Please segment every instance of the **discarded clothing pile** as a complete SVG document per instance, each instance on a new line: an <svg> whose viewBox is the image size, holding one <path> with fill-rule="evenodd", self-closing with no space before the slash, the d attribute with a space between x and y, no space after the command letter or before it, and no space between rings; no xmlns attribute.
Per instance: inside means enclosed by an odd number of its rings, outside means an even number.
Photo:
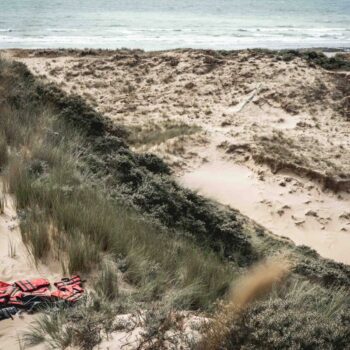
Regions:
<svg viewBox="0 0 350 350"><path fill-rule="evenodd" d="M45 305L61 301L70 304L74 304L83 296L84 290L82 286L83 281L81 280L80 276L74 276L70 278L62 278L61 281L53 283L57 290L51 291L50 288L50 283L47 279L21 280L10 284L0 281L0 320L8 318L12 318L12 315L16 314L20 309L32 312L41 305Z"/></svg>

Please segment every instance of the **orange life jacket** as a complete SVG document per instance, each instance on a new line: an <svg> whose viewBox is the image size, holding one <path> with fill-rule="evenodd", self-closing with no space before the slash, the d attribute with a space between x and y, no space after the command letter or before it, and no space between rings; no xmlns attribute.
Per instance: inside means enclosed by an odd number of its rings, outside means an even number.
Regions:
<svg viewBox="0 0 350 350"><path fill-rule="evenodd" d="M66 290L56 290L51 293L51 296L54 298L62 300L73 303L77 302L82 296L84 291L82 290L76 290L74 287Z"/></svg>
<svg viewBox="0 0 350 350"><path fill-rule="evenodd" d="M41 279L27 280L23 280L17 281L13 284L20 288L23 292L31 292L39 289L44 287L48 287L50 284L50 282L46 279L45 279L39 278Z"/></svg>
<svg viewBox="0 0 350 350"><path fill-rule="evenodd" d="M0 293L0 306L8 305L7 304L11 296L16 289L17 288L9 284L1 282Z"/></svg>
<svg viewBox="0 0 350 350"><path fill-rule="evenodd" d="M55 291L51 293L52 296L59 299L74 303L81 298L84 292L84 290L82 287L82 281L80 277L81 276L76 275L69 279L68 278L64 278L59 282L54 283L54 284L58 290Z"/></svg>
<svg viewBox="0 0 350 350"><path fill-rule="evenodd" d="M68 286L82 286L82 281L79 275L77 275L70 278L62 278L61 281L53 283L55 284L53 285L57 287L56 288L60 290L67 287Z"/></svg>
<svg viewBox="0 0 350 350"><path fill-rule="evenodd" d="M26 280L26 279L17 281L12 284L0 281L0 309L5 307L12 306L27 308L36 303L53 301L58 299L73 303L80 299L84 292L80 276L74 276L71 278L64 278L60 281L55 283L57 290L51 292L49 288L50 283L47 279L39 278L40 279Z"/></svg>

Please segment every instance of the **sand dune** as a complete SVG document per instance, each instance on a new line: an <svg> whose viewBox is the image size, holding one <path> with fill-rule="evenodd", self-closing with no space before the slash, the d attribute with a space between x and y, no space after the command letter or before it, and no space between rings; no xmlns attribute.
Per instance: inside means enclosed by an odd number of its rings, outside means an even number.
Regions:
<svg viewBox="0 0 350 350"><path fill-rule="evenodd" d="M126 125L138 138L133 147L140 152L150 151L159 155L169 163L182 183L237 209L268 228L275 234L288 237L298 244L306 244L317 250L321 255L350 264L347 252L350 248L349 190L350 186L350 138L349 109L346 103L349 93L349 74L329 72L298 57L290 60L266 53L251 51L224 53L208 51L185 50L153 53L133 51L68 52L64 51L13 51L7 52L28 65L32 72L57 84L68 92L80 95L99 111L105 114L117 123Z"/></svg>

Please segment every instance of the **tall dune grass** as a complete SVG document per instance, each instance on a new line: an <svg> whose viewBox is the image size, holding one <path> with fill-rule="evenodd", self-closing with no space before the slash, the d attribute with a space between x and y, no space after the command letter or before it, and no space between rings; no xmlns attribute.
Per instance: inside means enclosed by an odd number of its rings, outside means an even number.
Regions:
<svg viewBox="0 0 350 350"><path fill-rule="evenodd" d="M162 298L169 293L178 295L173 298L174 307L199 308L208 308L216 298L224 293L234 275L233 270L220 256L204 246L197 245L191 240L178 235L173 237L169 235L166 228L150 218L145 218L129 205L108 195L108 189L92 175L85 163L85 150L88 146L80 128L72 126L59 118L50 104L36 103L26 96L27 91L12 91L6 103L0 104L0 124L4 125L3 134L7 143L13 150L4 173L8 191L14 195L17 209L21 211L21 230L24 241L36 262L48 258L56 258L71 272L89 273L104 268L104 256L108 254L118 265L122 260L125 280L138 288L140 298L145 301L156 300ZM105 279L113 275L109 272L104 275ZM5 75L11 73L11 66Z"/></svg>

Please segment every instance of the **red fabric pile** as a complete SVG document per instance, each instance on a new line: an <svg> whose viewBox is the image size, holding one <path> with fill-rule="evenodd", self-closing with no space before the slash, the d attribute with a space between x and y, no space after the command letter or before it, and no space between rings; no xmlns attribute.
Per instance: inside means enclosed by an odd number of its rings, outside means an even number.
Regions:
<svg viewBox="0 0 350 350"><path fill-rule="evenodd" d="M39 279L17 281L11 284L0 281L0 309L13 306L27 309L32 308L34 303L40 303L45 302L49 303L61 300L65 301L69 303L74 303L81 298L84 292L82 285L82 279L78 276L74 276L70 278L64 278L60 281L53 284L57 289L53 291L50 290L50 282L46 279L39 278Z"/></svg>

